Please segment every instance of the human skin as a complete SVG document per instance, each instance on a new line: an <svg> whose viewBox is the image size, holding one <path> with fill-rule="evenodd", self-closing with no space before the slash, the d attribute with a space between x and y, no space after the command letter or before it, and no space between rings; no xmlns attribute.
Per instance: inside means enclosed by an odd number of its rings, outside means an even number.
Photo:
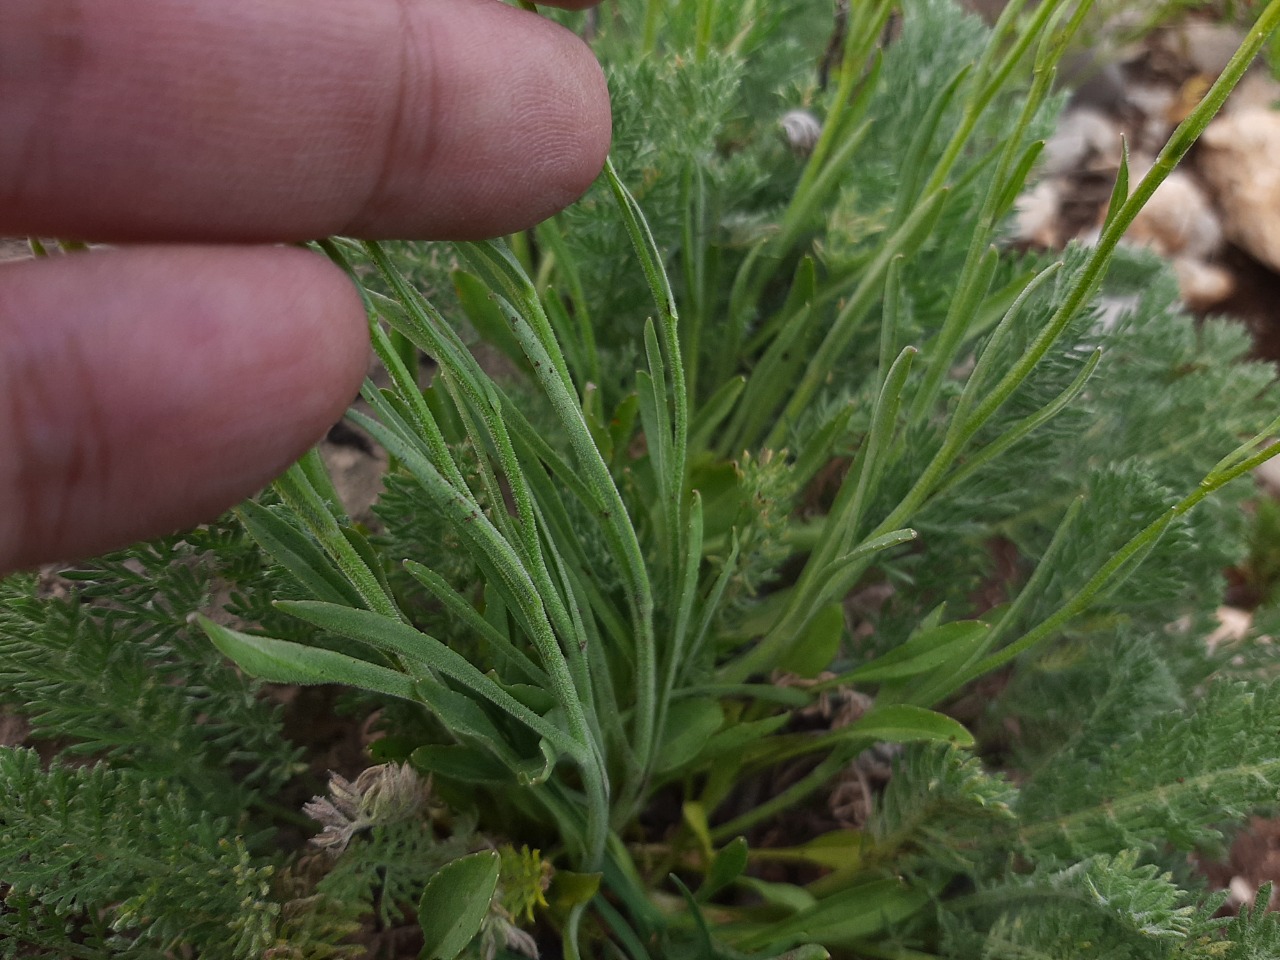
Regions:
<svg viewBox="0 0 1280 960"><path fill-rule="evenodd" d="M609 99L599 66L578 38L534 14L489 0L2 0L0 21L0 236L34 235L111 242L113 250L0 265L0 572L87 556L210 519L281 472L325 432L357 392L369 357L360 298L342 272L315 254L280 244L333 234L378 238L477 239L525 229L576 199L600 171L610 138ZM591 2L564 0L557 6L583 8Z"/></svg>

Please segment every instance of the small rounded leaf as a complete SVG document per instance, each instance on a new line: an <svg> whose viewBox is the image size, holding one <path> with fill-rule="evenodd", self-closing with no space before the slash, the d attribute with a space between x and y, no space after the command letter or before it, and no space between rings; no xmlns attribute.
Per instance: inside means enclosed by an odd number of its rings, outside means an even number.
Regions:
<svg viewBox="0 0 1280 960"><path fill-rule="evenodd" d="M424 889L419 906L419 922L425 941L419 960L454 960L467 946L479 931L482 923L489 910L499 879L499 854L495 851L482 851L451 862L435 873Z"/></svg>
<svg viewBox="0 0 1280 960"><path fill-rule="evenodd" d="M705 902L717 893L738 879L745 869L748 861L748 846L744 837L738 836L715 854L707 870L703 883L697 892L696 897L700 902Z"/></svg>

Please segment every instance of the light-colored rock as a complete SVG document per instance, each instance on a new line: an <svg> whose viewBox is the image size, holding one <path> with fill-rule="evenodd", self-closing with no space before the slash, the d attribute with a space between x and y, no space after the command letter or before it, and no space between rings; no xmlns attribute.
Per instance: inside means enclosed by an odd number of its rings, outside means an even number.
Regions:
<svg viewBox="0 0 1280 960"><path fill-rule="evenodd" d="M1215 77L1220 74L1245 38L1246 31L1236 26L1226 23L1194 18L1185 18L1173 25L1165 36L1165 44L1178 56L1186 61L1198 72Z"/></svg>
<svg viewBox="0 0 1280 960"><path fill-rule="evenodd" d="M783 114L779 121L789 146L797 155L806 156L812 152L822 134L822 124L812 112L802 109L792 109Z"/></svg>
<svg viewBox="0 0 1280 960"><path fill-rule="evenodd" d="M1062 181L1055 178L1045 178L1018 197L1015 203L1014 220L1015 235L1021 242L1041 249L1057 249L1062 245L1060 212L1063 189Z"/></svg>
<svg viewBox="0 0 1280 960"><path fill-rule="evenodd" d="M1273 78L1268 70L1255 67L1246 73L1228 99L1223 108L1223 114L1246 111L1252 109L1273 110L1280 104L1280 82Z"/></svg>
<svg viewBox="0 0 1280 960"><path fill-rule="evenodd" d="M1136 83L1127 88L1125 96L1128 104L1141 115L1142 121L1134 132L1134 137L1139 145L1154 152L1164 145L1177 122L1175 118L1178 107L1178 91L1168 86Z"/></svg>
<svg viewBox="0 0 1280 960"><path fill-rule="evenodd" d="M1223 227L1227 237L1271 269L1280 270L1280 113L1265 109L1237 110L1218 118L1203 133L1200 154L1200 168L1217 197L1223 216Z"/></svg>
<svg viewBox="0 0 1280 960"><path fill-rule="evenodd" d="M1165 257L1184 257L1202 260L1212 256L1222 245L1223 229L1206 194L1193 177L1181 170L1174 170L1164 181L1137 216L1126 235L1128 242L1150 247ZM1147 171L1136 163L1130 170L1130 185L1135 185Z"/></svg>
<svg viewBox="0 0 1280 960"><path fill-rule="evenodd" d="M1247 905L1252 905L1257 893L1256 889L1245 877L1237 875L1232 877L1228 885L1228 901L1232 906Z"/></svg>
<svg viewBox="0 0 1280 960"><path fill-rule="evenodd" d="M1065 113L1052 136L1047 140L1041 156L1041 167L1048 177L1078 173L1083 170L1118 169L1121 153L1121 134L1119 125L1098 110L1082 107Z"/></svg>
<svg viewBox="0 0 1280 960"><path fill-rule="evenodd" d="M1228 299L1235 291L1235 279L1229 271L1218 265L1187 257L1178 257L1173 260L1172 265L1177 278L1182 299L1193 311L1204 312Z"/></svg>
<svg viewBox="0 0 1280 960"><path fill-rule="evenodd" d="M1272 497L1280 496L1280 457L1275 457L1257 466L1253 471L1254 478L1260 483L1265 491Z"/></svg>
<svg viewBox="0 0 1280 960"><path fill-rule="evenodd" d="M1249 611L1224 605L1215 610L1219 626L1204 640L1211 656L1217 648L1223 644L1232 645L1239 643L1247 638L1253 625L1253 614Z"/></svg>
<svg viewBox="0 0 1280 960"><path fill-rule="evenodd" d="M1183 301L1194 310L1206 310L1223 301L1234 292L1234 279L1227 270L1208 262L1220 249L1223 242L1223 230L1217 214L1204 190L1194 177L1181 170L1174 170L1164 181L1137 216L1124 238L1127 243L1149 247L1171 260ZM1130 171L1131 189L1149 169L1150 159L1136 157Z"/></svg>

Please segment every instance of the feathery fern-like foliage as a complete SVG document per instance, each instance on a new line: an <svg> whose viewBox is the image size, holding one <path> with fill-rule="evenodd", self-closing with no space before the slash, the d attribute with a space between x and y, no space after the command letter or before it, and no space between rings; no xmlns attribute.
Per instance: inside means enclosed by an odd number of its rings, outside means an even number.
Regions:
<svg viewBox="0 0 1280 960"><path fill-rule="evenodd" d="M74 950L63 937L69 927L86 928L107 955L126 955L139 948L158 956L180 944L201 943L203 957L242 960L257 957L272 943L278 906L269 895L274 866L250 853L232 823L203 812L180 786L133 771L113 770L104 765L44 769L35 750L0 749L0 875L9 889L0 912L0 949L15 957L32 955L27 950L49 947L38 956L62 956Z"/></svg>
<svg viewBox="0 0 1280 960"><path fill-rule="evenodd" d="M71 582L57 595L43 598L34 576L13 577L0 584L0 702L17 709L31 722L33 736L58 742L66 755L108 757L114 766L135 768L141 775L179 782L214 810L234 816L251 804L258 793L273 794L298 770L298 752L283 735L279 708L258 696L259 683L225 669L189 618L213 601L218 590L260 592L264 586L259 552L240 531L224 526L152 543L67 572ZM230 578L242 572L243 584Z"/></svg>

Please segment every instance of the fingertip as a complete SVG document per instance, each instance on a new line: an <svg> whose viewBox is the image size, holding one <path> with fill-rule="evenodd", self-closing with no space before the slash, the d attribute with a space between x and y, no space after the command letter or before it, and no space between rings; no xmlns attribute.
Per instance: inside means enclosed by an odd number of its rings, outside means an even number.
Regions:
<svg viewBox="0 0 1280 960"><path fill-rule="evenodd" d="M604 72L589 47L576 35L544 17L505 5L469 0L437 0L437 4L412 7L399 76L403 87L382 170L386 173L339 232L359 236L470 240L499 236L528 228L570 205L585 193L602 169L613 137L610 96Z"/></svg>
<svg viewBox="0 0 1280 960"><path fill-rule="evenodd" d="M571 35L560 63L543 65L559 82L540 85L541 102L533 104L521 116L520 141L530 146L531 180L538 185L546 184L547 207L532 214L531 225L571 204L584 194L603 169L611 145L612 125L610 94L604 73L598 61L585 43Z"/></svg>
<svg viewBox="0 0 1280 960"><path fill-rule="evenodd" d="M0 270L0 440L8 455L0 465L0 501L11 507L0 518L0 571L86 556L211 519L272 479L324 434L355 395L368 362L367 329L358 295L343 273L312 253L287 248L141 248L8 265Z"/></svg>

